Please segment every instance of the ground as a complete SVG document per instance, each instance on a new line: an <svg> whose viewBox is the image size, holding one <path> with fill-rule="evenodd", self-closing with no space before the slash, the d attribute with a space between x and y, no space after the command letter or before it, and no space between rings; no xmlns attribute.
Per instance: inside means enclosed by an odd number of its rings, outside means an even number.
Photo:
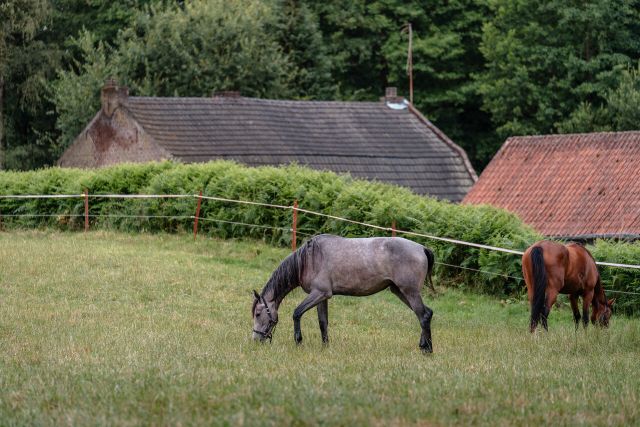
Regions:
<svg viewBox="0 0 640 427"><path fill-rule="evenodd" d="M433 324L434 354L425 356L418 349L420 328L414 314L388 291L368 298L335 297L329 302L330 345L322 346L315 311L303 316L304 343L299 347L294 344L291 314L304 295L298 290L288 296L281 307L280 322L271 344L260 345L250 341L252 289L261 289L272 270L289 251L250 241L224 241L180 235L154 235L96 232L77 234L42 231L0 232L0 420L2 425L293 425L531 425L540 423L562 425L636 425L640 423L640 320L615 316L609 329L574 330L569 309L554 310L549 333L528 334L528 309L524 299L504 300L442 288L437 297L424 290L425 301L435 312Z"/></svg>

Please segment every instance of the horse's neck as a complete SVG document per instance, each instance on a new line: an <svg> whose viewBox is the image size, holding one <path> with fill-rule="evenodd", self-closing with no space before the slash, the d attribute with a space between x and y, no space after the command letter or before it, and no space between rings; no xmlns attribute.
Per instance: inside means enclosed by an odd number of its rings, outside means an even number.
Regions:
<svg viewBox="0 0 640 427"><path fill-rule="evenodd" d="M300 285L295 285L287 288L282 288L276 295L275 288L270 288L266 290L264 295L265 299L269 302L273 302L277 310L283 299L294 289Z"/></svg>

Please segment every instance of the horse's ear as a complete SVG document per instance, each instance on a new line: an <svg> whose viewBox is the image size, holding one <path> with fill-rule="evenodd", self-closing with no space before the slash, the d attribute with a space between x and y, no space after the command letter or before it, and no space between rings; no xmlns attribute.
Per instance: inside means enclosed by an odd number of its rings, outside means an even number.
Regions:
<svg viewBox="0 0 640 427"><path fill-rule="evenodd" d="M259 299L259 295L256 290L253 290L254 296L257 301Z"/></svg>
<svg viewBox="0 0 640 427"><path fill-rule="evenodd" d="M611 306L609 307L613 306L614 302L615 304L616 299L614 298L609 300L608 301L608 306Z"/></svg>

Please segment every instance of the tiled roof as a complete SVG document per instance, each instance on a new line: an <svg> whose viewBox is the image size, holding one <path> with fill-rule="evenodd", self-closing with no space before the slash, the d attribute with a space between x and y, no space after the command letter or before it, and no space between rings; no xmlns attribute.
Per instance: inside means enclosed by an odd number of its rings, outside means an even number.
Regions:
<svg viewBox="0 0 640 427"><path fill-rule="evenodd" d="M548 236L565 237L579 237L640 235L640 132L621 132L521 137L509 138L484 171L463 202L473 204L486 203L512 211L543 234Z"/></svg>
<svg viewBox="0 0 640 427"><path fill-rule="evenodd" d="M294 162L314 168L350 173L354 176L394 183L412 188L416 192L459 202L473 184L476 177L463 151L416 111L411 108L396 110L390 108L382 102L335 102L268 100L238 97L180 98L129 97L126 105L136 120L155 141L174 156L186 162L197 162L220 158L231 159L250 165L276 165Z"/></svg>

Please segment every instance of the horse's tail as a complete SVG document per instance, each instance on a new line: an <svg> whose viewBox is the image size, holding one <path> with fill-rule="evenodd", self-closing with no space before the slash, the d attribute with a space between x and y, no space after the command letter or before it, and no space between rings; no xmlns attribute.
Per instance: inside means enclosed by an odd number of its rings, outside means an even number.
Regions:
<svg viewBox="0 0 640 427"><path fill-rule="evenodd" d="M547 277L544 263L543 250L541 246L535 246L530 252L533 274L533 294L531 310L531 326L537 325L544 311L546 287L547 283Z"/></svg>
<svg viewBox="0 0 640 427"><path fill-rule="evenodd" d="M426 278L430 288L434 293L436 292L432 280L432 274L435 261L435 257L433 252L428 248L424 246L424 251L427 258L428 263L427 270L427 274Z"/></svg>

